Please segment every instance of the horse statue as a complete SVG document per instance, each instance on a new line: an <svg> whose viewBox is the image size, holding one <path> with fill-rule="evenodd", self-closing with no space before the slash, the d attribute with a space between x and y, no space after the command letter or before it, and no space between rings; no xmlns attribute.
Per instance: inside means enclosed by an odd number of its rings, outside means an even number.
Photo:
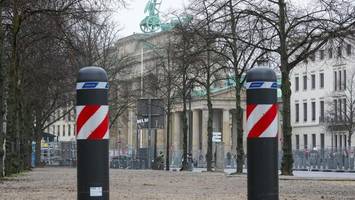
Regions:
<svg viewBox="0 0 355 200"><path fill-rule="evenodd" d="M149 0L145 8L144 13L148 13L148 17L147 15L140 23L140 26L141 30L145 33L150 33L155 32L159 30L161 26L161 23L159 15L159 8L161 4L161 1L155 0Z"/></svg>

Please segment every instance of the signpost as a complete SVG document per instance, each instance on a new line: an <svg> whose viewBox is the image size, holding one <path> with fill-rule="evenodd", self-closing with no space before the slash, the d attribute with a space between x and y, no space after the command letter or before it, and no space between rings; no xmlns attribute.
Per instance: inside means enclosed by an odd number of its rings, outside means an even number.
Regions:
<svg viewBox="0 0 355 200"><path fill-rule="evenodd" d="M222 141L222 133L220 132L213 132L212 138L212 142L215 143L214 147L214 151L215 169L216 171L223 172L224 170L224 144Z"/></svg>
<svg viewBox="0 0 355 200"><path fill-rule="evenodd" d="M164 105L161 99L139 99L137 103L137 129L148 129L148 168L151 168L151 163L154 158L151 157L153 157L152 150L152 145L151 143L152 139L151 129L164 128L165 115L164 106Z"/></svg>
<svg viewBox="0 0 355 200"><path fill-rule="evenodd" d="M213 142L217 143L222 142L222 133L220 132L213 132L212 142Z"/></svg>

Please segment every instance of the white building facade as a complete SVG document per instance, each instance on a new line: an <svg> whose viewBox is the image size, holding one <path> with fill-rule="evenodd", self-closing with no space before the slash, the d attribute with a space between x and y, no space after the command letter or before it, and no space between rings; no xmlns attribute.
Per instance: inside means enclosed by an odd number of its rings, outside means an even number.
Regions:
<svg viewBox="0 0 355 200"><path fill-rule="evenodd" d="M74 141L76 140L75 131L75 109L71 109L69 112L69 108L62 109L61 107L61 109L57 109L51 117L53 118L51 119L59 119L48 127L45 131L46 132L56 136L56 141L64 141L62 142ZM51 120L49 121L53 121L55 120Z"/></svg>
<svg viewBox="0 0 355 200"><path fill-rule="evenodd" d="M335 116L341 117L347 106L345 94L347 84L355 71L355 57L352 43L344 43L343 45L327 46L319 50L305 61L294 68L290 76L290 80L292 85L291 106L292 141L293 149L298 150L325 149L344 149L348 147L348 132L342 129L336 130L329 130L330 114L335 112ZM355 139L354 135L351 140Z"/></svg>

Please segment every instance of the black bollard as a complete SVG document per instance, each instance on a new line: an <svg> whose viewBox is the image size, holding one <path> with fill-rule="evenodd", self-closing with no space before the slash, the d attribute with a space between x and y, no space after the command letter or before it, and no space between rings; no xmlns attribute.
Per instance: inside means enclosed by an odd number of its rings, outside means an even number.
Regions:
<svg viewBox="0 0 355 200"><path fill-rule="evenodd" d="M277 80L276 75L273 70L265 68L257 68L250 70L247 74L247 153L248 157L247 161L248 175L248 200L279 200L278 172L278 140L277 136L278 130L278 117L277 94Z"/></svg>
<svg viewBox="0 0 355 200"><path fill-rule="evenodd" d="M76 112L77 116L76 120L77 124L76 128L77 148L77 196L78 200L90 200L94 199L105 200L109 200L109 148L109 129L108 106L108 83L106 71L99 67L85 67L80 70L78 76L76 89L77 91L77 101Z"/></svg>

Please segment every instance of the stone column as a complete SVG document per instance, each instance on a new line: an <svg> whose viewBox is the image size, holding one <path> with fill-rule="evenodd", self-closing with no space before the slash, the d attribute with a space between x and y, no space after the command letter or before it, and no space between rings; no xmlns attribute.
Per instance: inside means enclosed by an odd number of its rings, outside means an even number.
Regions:
<svg viewBox="0 0 355 200"><path fill-rule="evenodd" d="M128 126L127 130L128 144L128 150L130 153L134 153L136 145L136 139L137 133L134 125L137 123L134 120L134 111L133 113L132 109L128 109L127 113L128 115L128 121L127 119Z"/></svg>
<svg viewBox="0 0 355 200"><path fill-rule="evenodd" d="M202 152L201 152L204 159L205 161L206 152L207 154L208 142L207 128L208 122L208 110L202 110Z"/></svg>
<svg viewBox="0 0 355 200"><path fill-rule="evenodd" d="M166 134L165 129L157 129L157 154L158 156L160 152L163 152L164 154L165 150L166 141L165 138Z"/></svg>
<svg viewBox="0 0 355 200"><path fill-rule="evenodd" d="M193 125L192 123L193 128L192 132L193 136L192 143L192 149L193 159L198 159L199 153L200 135L200 110L193 110Z"/></svg>
<svg viewBox="0 0 355 200"><path fill-rule="evenodd" d="M224 151L225 153L230 152L231 152L231 135L230 118L230 110L225 109L224 111L223 109L223 122L222 127L223 125L222 133L223 133Z"/></svg>
<svg viewBox="0 0 355 200"><path fill-rule="evenodd" d="M182 131L181 122L181 112L176 112L172 115L174 116L173 127L172 137L173 141L172 140L173 147L173 151L175 151L175 153L179 152L181 149L181 135Z"/></svg>

